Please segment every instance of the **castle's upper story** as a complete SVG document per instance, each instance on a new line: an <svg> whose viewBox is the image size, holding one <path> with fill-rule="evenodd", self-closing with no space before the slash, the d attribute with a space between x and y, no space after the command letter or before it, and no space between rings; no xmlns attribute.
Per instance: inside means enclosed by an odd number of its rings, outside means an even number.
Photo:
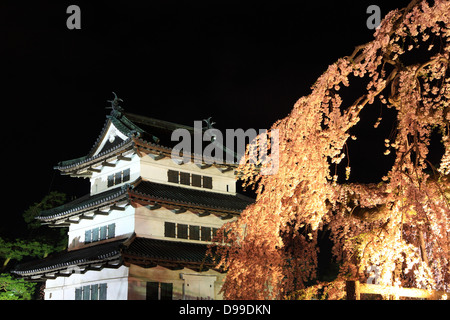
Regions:
<svg viewBox="0 0 450 320"><path fill-rule="evenodd" d="M82 157L58 163L55 168L63 174L76 178L82 177L90 180L90 192L85 196L62 206L41 212L37 219L51 226L69 227L69 247L78 247L78 243L86 243L92 241L86 232L94 230L95 238L102 239L110 234L115 237L137 231L148 236L165 237L164 223L183 221L181 228L187 225L200 230L202 226L212 230L218 228L227 220L237 217L240 213L253 200L236 193L235 164L198 161L203 159L201 154L190 154L192 161L184 162L172 157L172 148L176 141L171 141L171 133L177 129L183 129L193 134L195 128L124 112L122 108L116 106L106 118L104 125L96 141L88 154ZM150 234L137 223L139 216L152 220L152 227L148 226L148 230L160 225L158 230ZM166 217L176 214L169 219L161 219L157 217L161 209ZM137 210L139 206L147 209Z"/></svg>
<svg viewBox="0 0 450 320"><path fill-rule="evenodd" d="M89 178L91 183L91 196L108 190L113 187L132 182L139 178L160 183L195 189L204 189L209 191L236 194L236 180L234 172L236 165L222 162L208 164L202 161L202 155L196 154L191 155L192 161L184 163L172 158L172 148L176 142L171 140L171 133L176 129L184 129L193 134L195 128L124 112L122 111L114 110L108 116L103 128L90 152L82 157L60 162L55 168L63 174L75 177Z"/></svg>

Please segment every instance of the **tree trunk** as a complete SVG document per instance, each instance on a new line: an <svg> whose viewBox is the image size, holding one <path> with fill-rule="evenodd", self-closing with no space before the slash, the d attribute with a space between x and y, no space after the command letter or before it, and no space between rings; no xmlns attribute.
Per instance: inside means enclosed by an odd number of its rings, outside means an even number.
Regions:
<svg viewBox="0 0 450 320"><path fill-rule="evenodd" d="M423 236L423 234L422 230L419 230L418 237L419 235L419 244L421 252L421 257L423 262L424 261L428 266L428 260L426 252L425 243Z"/></svg>

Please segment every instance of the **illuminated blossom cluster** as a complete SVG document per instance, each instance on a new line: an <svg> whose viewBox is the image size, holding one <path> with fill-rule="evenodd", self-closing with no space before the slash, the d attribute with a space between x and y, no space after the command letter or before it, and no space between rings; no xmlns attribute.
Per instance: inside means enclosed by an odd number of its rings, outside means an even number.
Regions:
<svg viewBox="0 0 450 320"><path fill-rule="evenodd" d="M298 297L310 298L320 290L329 299L343 298L342 280L351 279L366 281L369 275L366 271L369 266L376 266L380 270L380 284L443 290L450 291L450 185L448 175L450 171L450 95L449 66L450 44L450 1L435 0L432 6L426 1L414 1L406 8L388 13L375 33L373 41L357 47L351 55L340 59L329 67L313 86L311 94L299 99L288 116L276 122L272 128L279 130L279 169L276 175L261 175L256 172L262 168L250 162L241 164L240 172L247 185L257 185L257 202L245 210L239 220L226 225L220 232L228 245L216 247L222 258L220 265L228 271L223 290L226 299L246 299L285 298L299 292ZM394 135L385 139L386 154L394 154L393 165L378 184L341 183L333 168L346 160L346 145L348 138L357 139L350 131L360 120L360 112L377 100L388 108L395 110L397 117ZM326 229L333 243L332 255L340 265L340 271L335 281L310 287L310 281L316 279L318 260L318 234ZM339 91L359 78L367 79L366 92L351 103L344 103ZM444 154L437 168L427 159L432 131L441 134ZM422 61L410 62L417 51L426 57ZM349 178L352 169L347 161L345 179ZM380 116L375 127L383 120Z"/></svg>

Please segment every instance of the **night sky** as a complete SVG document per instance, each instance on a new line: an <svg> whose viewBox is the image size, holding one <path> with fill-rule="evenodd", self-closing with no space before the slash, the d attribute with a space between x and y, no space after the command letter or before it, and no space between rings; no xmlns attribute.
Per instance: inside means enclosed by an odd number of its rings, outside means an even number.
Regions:
<svg viewBox="0 0 450 320"><path fill-rule="evenodd" d="M380 5L382 16L392 9L405 7L409 1L269 1L150 1L36 1L26 4L15 1L2 1L0 8L1 107L2 111L3 171L6 176L3 200L12 204L1 223L0 231L8 230L12 233L26 208L54 189L75 196L81 196L89 192L89 181L62 176L52 168L57 162L83 156L91 149L104 124L113 90L125 101L121 104L126 111L192 126L194 121L211 117L219 129L253 128L260 129L268 128L277 120L287 116L296 100L310 93L310 87L329 65L340 57L351 54L355 46L370 41L374 31L366 27L367 7L372 4ZM372 174L380 163L369 152L383 152L384 136L375 144L371 142L375 133L361 127L354 132L361 136L362 146L351 148L352 173L364 183L379 179L379 173ZM81 9L81 30L69 30L66 26L66 7L76 3ZM381 109L375 105L366 113L373 125ZM382 124L379 132L390 131L389 124L384 130Z"/></svg>

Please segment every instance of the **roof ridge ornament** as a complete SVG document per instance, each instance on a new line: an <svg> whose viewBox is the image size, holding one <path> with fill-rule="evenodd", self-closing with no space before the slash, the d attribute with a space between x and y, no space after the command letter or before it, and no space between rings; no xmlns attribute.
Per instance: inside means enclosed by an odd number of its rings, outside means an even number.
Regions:
<svg viewBox="0 0 450 320"><path fill-rule="evenodd" d="M112 92L114 96L114 99L112 100L108 100L106 101L111 103L111 106L109 107L104 108L107 109L113 109L111 110L116 111L120 112L124 110L123 109L119 104L121 102L123 102L123 99L116 97L118 96L114 93L116 92Z"/></svg>
<svg viewBox="0 0 450 320"><path fill-rule="evenodd" d="M201 128L203 129L213 129L213 125L216 124L215 122L211 121L211 119L212 117L207 118L209 119L203 119L202 122L203 120L206 124L206 127Z"/></svg>

